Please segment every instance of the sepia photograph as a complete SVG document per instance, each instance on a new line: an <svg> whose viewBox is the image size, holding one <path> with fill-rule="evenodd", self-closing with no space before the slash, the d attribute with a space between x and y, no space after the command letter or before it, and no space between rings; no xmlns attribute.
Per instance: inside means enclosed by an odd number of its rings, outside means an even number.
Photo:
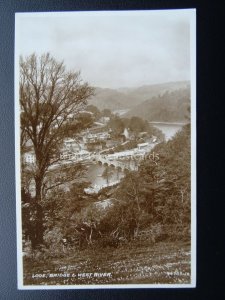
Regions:
<svg viewBox="0 0 225 300"><path fill-rule="evenodd" d="M155 288L183 288L196 286L196 9L173 9L163 10L15 13L15 114L17 245L18 289Z"/></svg>

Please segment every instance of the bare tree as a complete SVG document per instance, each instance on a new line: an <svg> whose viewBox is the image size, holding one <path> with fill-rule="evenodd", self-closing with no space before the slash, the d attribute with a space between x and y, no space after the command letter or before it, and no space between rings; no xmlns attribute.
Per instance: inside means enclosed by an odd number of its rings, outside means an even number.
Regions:
<svg viewBox="0 0 225 300"><path fill-rule="evenodd" d="M39 219L38 223L40 228L42 223L42 209L40 205L42 194L42 190L45 176L50 166L59 160L59 153L63 140L67 135L71 125L70 118L76 118L77 114L82 110L87 103L87 99L93 94L93 89L86 83L81 80L79 72L67 72L63 62L58 62L48 53L39 57L34 54L26 58L20 57L20 96L21 118L21 151L24 151L27 141L30 141L34 152L36 161L32 171L35 183L36 201L38 209L37 215ZM39 227L39 233L36 234L36 239L38 245L42 242L43 232Z"/></svg>

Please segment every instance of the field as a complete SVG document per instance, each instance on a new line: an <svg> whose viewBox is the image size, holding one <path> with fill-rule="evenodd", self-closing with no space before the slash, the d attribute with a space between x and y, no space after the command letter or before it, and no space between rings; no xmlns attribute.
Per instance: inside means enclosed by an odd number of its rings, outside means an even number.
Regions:
<svg viewBox="0 0 225 300"><path fill-rule="evenodd" d="M132 243L118 248L88 249L81 251L76 250L76 252L70 250L67 254L60 258L51 258L41 261L41 259L24 259L24 285L68 285L97 284L184 284L190 283L190 278L191 274L190 267L191 258L190 253L190 244L182 242L159 242L153 245L147 241L143 242L133 241Z"/></svg>

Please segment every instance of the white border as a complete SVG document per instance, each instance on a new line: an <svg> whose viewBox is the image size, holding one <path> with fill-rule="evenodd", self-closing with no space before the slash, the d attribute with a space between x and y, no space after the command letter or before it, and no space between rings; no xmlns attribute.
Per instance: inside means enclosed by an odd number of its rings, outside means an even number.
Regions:
<svg viewBox="0 0 225 300"><path fill-rule="evenodd" d="M19 38L17 33L19 26L19 19L17 15L15 17L15 45L14 68L15 72L14 76L14 88L15 86L14 94L14 98L15 120L15 164L16 186L16 213L17 235L17 281L18 289L24 289L23 282L23 278L22 245L22 225L21 202L21 189L20 156L20 116L19 93L19 56L18 49L17 45L19 44Z"/></svg>
<svg viewBox="0 0 225 300"><path fill-rule="evenodd" d="M192 10L192 13L190 23L190 54L191 59L190 63L191 71L191 284L196 288L196 266L197 262L196 257L197 245L196 240L197 242L197 228L196 230L197 219L196 186L197 165L196 164L196 150L197 145L196 134L196 125L197 127L196 118L196 111L197 107L196 102L196 46L196 10Z"/></svg>
<svg viewBox="0 0 225 300"><path fill-rule="evenodd" d="M15 101L15 163L16 189L16 208L17 240L17 267L18 289L23 290L41 290L46 289L50 290L61 289L97 289L142 288L192 288L196 287L196 206L196 9L174 9L172 10L163 10L163 12L167 13L171 11L186 11L190 16L190 47L191 59L190 63L191 67L191 144L191 284L119 284L97 285L57 285L53 286L39 285L23 285L23 278L22 245L22 234L21 197L20 155L20 123L19 90L19 57L20 53L18 53L19 37L19 27L21 18L32 17L36 18L45 16L50 17L54 17L58 15L63 16L67 16L76 13L84 15L98 15L102 14L113 15L117 14L124 15L138 15L149 14L149 12L156 14L158 13L162 14L162 10L146 11L108 11L78 12L56 12L34 13L15 13L15 55L14 60L15 72L14 76L15 84L15 89L14 93Z"/></svg>

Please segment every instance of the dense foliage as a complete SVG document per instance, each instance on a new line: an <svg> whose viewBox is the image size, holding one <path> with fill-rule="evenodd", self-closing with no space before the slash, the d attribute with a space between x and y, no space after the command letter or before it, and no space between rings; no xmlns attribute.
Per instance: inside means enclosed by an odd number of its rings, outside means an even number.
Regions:
<svg viewBox="0 0 225 300"><path fill-rule="evenodd" d="M139 137L140 139L140 134L146 132L147 135L151 137L151 136L155 136L162 140L164 139L164 136L162 132L158 129L153 126L147 121L139 117L134 116L130 118L123 118L116 115L112 117L111 117L109 122L107 126L112 132L112 136L115 137L121 136L126 128L127 130L128 128L130 134L134 140L138 140Z"/></svg>
<svg viewBox="0 0 225 300"><path fill-rule="evenodd" d="M179 131L174 138L166 143L158 144L153 151L141 164L138 171L128 173L114 192L113 196L114 200L114 206L106 216L101 221L100 229L109 234L115 234L119 237L128 239L133 238L138 235L140 231L147 230L152 234L152 238L162 239L167 238L172 239L182 239L189 240L191 215L190 214L190 194L191 190L190 185L190 128L187 124L180 133Z"/></svg>
<svg viewBox="0 0 225 300"><path fill-rule="evenodd" d="M36 218L38 219L38 224L42 224L42 218L43 212L41 203L43 196L43 187L48 184L46 176L50 167L59 161L59 153L64 139L70 132L76 129L83 129L76 125L68 121L78 115L80 120L82 118L79 114L87 103L87 99L92 95L94 90L86 83L82 81L79 72L75 72L67 71L63 62L57 62L49 53L39 56L33 54L27 57L20 57L20 69L19 98L21 113L20 117L21 121L21 138L20 138L22 154L28 151L27 144L29 143L35 156L35 166L29 169L29 174L35 183ZM43 241L43 223L36 231L33 240L33 247L40 245ZM82 123L88 125L90 121L83 118L82 121L78 120L78 124ZM22 177L25 177L25 165L22 165Z"/></svg>
<svg viewBox="0 0 225 300"><path fill-rule="evenodd" d="M152 85L147 85L141 86L134 88L121 88L117 89L103 88L96 87L95 91L95 95L90 99L90 104L97 106L99 110L108 109L112 111L135 108L144 101L160 95L162 95L166 92L170 92L181 89L190 88L190 83L187 81L179 81L177 82L171 82L163 83ZM131 111L135 113L135 109Z"/></svg>
<svg viewBox="0 0 225 300"><path fill-rule="evenodd" d="M167 91L164 93L153 97L141 103L130 110L127 114L127 116L138 116L149 121L175 122L179 121L183 121L186 119L186 115L187 109L190 104L190 91L189 87L169 92Z"/></svg>
<svg viewBox="0 0 225 300"><path fill-rule="evenodd" d="M190 182L190 126L186 125L171 141L158 144L140 165L137 171L128 172L116 188L108 188L97 195L89 196L84 193L83 189L87 184L81 182L74 183L70 191L66 192L60 189L51 191L43 204L45 217L45 224L44 243L51 253L62 253L62 240L66 241L66 246L76 247L101 246L116 246L120 243L136 239L144 232L154 242L162 240L183 240L190 241L191 205L190 196L191 189ZM32 234L32 227L35 223L35 207L23 204L24 234ZM109 199L110 205L105 209L98 207L99 199ZM109 169L103 173L107 179L110 175ZM34 214L29 222L26 216ZM27 197L25 202L29 203L31 198Z"/></svg>

